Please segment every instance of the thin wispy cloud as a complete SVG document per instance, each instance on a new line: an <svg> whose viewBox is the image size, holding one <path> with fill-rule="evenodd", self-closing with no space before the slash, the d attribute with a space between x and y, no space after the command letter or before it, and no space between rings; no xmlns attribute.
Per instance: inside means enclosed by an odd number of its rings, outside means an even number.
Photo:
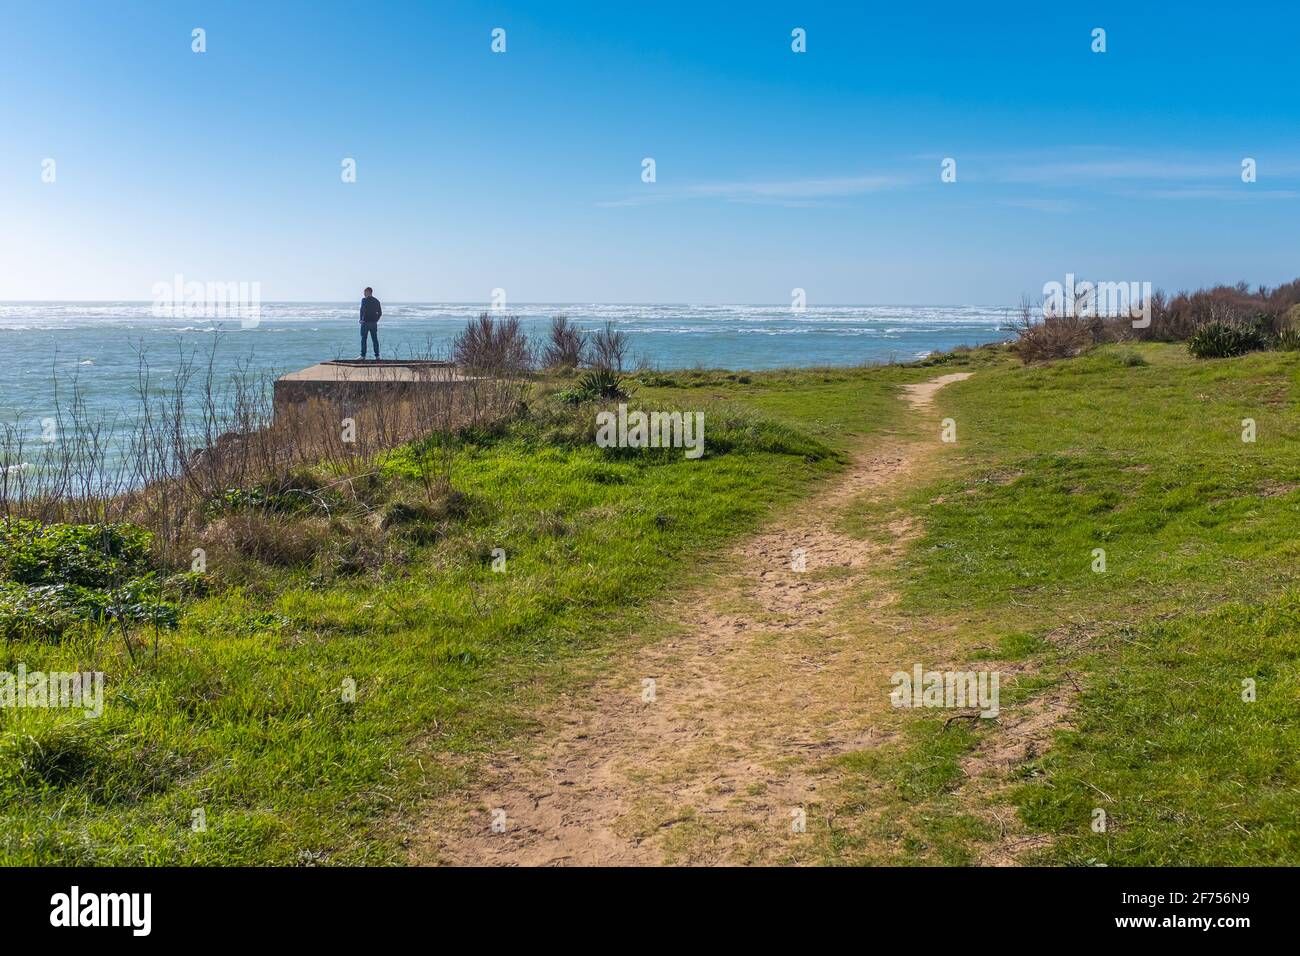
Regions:
<svg viewBox="0 0 1300 956"><path fill-rule="evenodd" d="M1207 200L1241 202L1300 199L1300 190L1271 190L1257 189L1250 185L1244 185L1237 188L1195 188L1159 190L1133 194L1133 198L1145 198L1175 200Z"/></svg>
<svg viewBox="0 0 1300 956"><path fill-rule="evenodd" d="M1184 181L1237 175L1241 166L1228 162L1176 162L1146 159L1109 160L1056 162L1017 165L996 177L999 181L1011 183L1048 183L1060 185L1083 184L1112 181L1143 180Z"/></svg>
<svg viewBox="0 0 1300 956"><path fill-rule="evenodd" d="M698 183L681 186L672 186L659 183L646 184L642 192L618 199L601 201L598 205L606 207L634 206L658 203L709 200L790 206L810 206L824 204L831 200L848 198L902 188L910 183L906 177L894 175L860 175L856 176L812 178L772 181L734 181Z"/></svg>
<svg viewBox="0 0 1300 956"><path fill-rule="evenodd" d="M1196 157L1158 158L1105 151L1106 156L1062 159L1045 153L957 156L960 178L954 186L1021 188L1023 195L984 196L999 204L1057 216L1076 212L1081 204L1078 198L1034 195L1039 188L1050 187L1055 191L1079 191L1082 196L1108 195L1132 199L1190 200L1239 202L1300 199L1300 188L1269 188L1241 181L1241 159ZM597 201L597 205L608 208L708 201L796 207L834 206L840 201L872 194L911 189L939 179L939 158L913 155L902 172L764 180L725 180L684 184L652 183L622 197ZM1265 159L1258 165L1258 175L1290 187L1292 179L1300 179L1300 163Z"/></svg>
<svg viewBox="0 0 1300 956"><path fill-rule="evenodd" d="M980 164L989 180L1009 185L1048 186L1058 189L1072 187L1136 199L1176 199L1237 202L1295 198L1295 191L1287 188L1270 189L1258 184L1266 179L1288 186L1300 176L1300 163L1244 156L1238 157L1186 157L1163 159L1140 156L1117 156L1067 161L1012 161L1001 173L987 160ZM1242 181L1243 162L1248 158L1255 160L1254 171L1259 180L1248 183Z"/></svg>
<svg viewBox="0 0 1300 956"><path fill-rule="evenodd" d="M1047 198L1002 199L1001 204L1052 214L1068 214L1078 210L1078 204L1072 200Z"/></svg>
<svg viewBox="0 0 1300 956"><path fill-rule="evenodd" d="M1248 202L1289 201L1300 197L1300 163L1264 157L1231 155L1158 157L1103 148L1095 155L1064 159L1042 152L1031 155L986 155L969 157L965 170L970 173L966 181L1026 191L1027 194L1000 198L1001 203L1047 213L1068 213L1078 206L1075 200L1032 195L1034 190L1077 191L1080 196L1097 199L1108 196L1132 200L1178 200L1212 202ZM1243 182L1243 163L1250 158L1256 181ZM1072 152L1087 152L1082 148L1072 148Z"/></svg>

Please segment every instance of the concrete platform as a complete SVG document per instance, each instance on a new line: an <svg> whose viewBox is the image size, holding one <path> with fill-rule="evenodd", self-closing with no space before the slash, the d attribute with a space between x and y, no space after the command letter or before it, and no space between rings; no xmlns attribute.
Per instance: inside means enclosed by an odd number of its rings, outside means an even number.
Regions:
<svg viewBox="0 0 1300 956"><path fill-rule="evenodd" d="M329 360L283 376L277 382L385 382L404 381L408 382L436 380L443 381L467 380L453 363L428 360L356 360Z"/></svg>
<svg viewBox="0 0 1300 956"><path fill-rule="evenodd" d="M322 401L337 405L346 415L378 401L387 404L414 400L420 392L430 389L460 388L479 378L465 375L452 363L428 360L354 360L326 361L280 377L274 384L274 408L277 415L287 411L290 406Z"/></svg>

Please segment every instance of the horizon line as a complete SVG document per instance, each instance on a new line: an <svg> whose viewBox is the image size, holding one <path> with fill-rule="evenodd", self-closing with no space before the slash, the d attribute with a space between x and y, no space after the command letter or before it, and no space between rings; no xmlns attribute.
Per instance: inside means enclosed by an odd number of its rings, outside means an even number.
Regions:
<svg viewBox="0 0 1300 956"><path fill-rule="evenodd" d="M780 302L738 302L621 301L559 300L531 300L516 302L514 306L671 306L691 308L766 307L790 309L789 304ZM1020 306L967 302L951 303L921 302L826 302L805 305L805 310L839 307L944 308L1017 308ZM0 299L0 305L110 304L151 305L154 300L109 298L105 299ZM491 304L479 301L441 300L394 300L389 301L395 305L444 305L480 308L486 311L509 312L513 306L494 308ZM263 305L329 305L348 304L353 300L312 299L261 299Z"/></svg>

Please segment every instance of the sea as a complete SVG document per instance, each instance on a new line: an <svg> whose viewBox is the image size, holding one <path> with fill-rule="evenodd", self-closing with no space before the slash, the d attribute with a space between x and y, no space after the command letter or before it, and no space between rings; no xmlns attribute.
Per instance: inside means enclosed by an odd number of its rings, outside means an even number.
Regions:
<svg viewBox="0 0 1300 956"><path fill-rule="evenodd" d="M218 379L241 368L262 380L328 359L356 357L360 352L356 303L261 303L256 315L231 318L161 314L151 302L0 302L0 425L18 428L36 438L75 384L90 419L112 420L123 431L137 408L142 358L157 389L187 363L213 364ZM597 329L608 323L628 334L630 364L663 370L709 368L757 370L784 367L848 366L911 361L963 344L972 346L1008 338L1014 309L994 306L809 306L797 312L788 305L708 305L531 303L511 305L504 313L518 315L528 336L542 342L552 316L563 315L582 328ZM379 332L384 358L444 357L454 334L485 308L480 304L386 302Z"/></svg>

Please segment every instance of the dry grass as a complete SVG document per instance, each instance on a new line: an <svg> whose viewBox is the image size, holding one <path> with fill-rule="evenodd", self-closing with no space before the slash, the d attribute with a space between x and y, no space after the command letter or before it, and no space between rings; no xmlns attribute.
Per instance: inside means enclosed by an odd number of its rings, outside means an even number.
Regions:
<svg viewBox="0 0 1300 956"><path fill-rule="evenodd" d="M291 564L319 543L306 524L282 543L269 540L285 519L277 516L292 504L329 520L343 514L366 517L378 465L389 450L414 442L416 451L409 455L429 503L447 495L456 446L455 442L420 442L426 436L488 426L514 414L521 399L521 383L508 372L450 387L415 390L399 400L347 411L324 399L273 410L271 376L242 367L225 379L215 372L214 354L183 356L178 375L163 386L151 380L149 365L141 357L135 408L118 419L102 420L91 414L76 381L55 384L55 411L48 441L34 443L19 425L0 426L0 518L33 518L43 523L134 523L152 531L161 562L171 566L187 566L197 537L211 533L226 546L273 564ZM210 520L230 517L218 505L237 492L241 511L263 511L259 527L247 517L208 530Z"/></svg>
<svg viewBox="0 0 1300 956"><path fill-rule="evenodd" d="M333 537L328 519L308 519L252 512L225 516L214 521L205 528L198 540L215 560L214 565L229 567L241 557L280 567L290 567L311 564L318 555L327 552Z"/></svg>

